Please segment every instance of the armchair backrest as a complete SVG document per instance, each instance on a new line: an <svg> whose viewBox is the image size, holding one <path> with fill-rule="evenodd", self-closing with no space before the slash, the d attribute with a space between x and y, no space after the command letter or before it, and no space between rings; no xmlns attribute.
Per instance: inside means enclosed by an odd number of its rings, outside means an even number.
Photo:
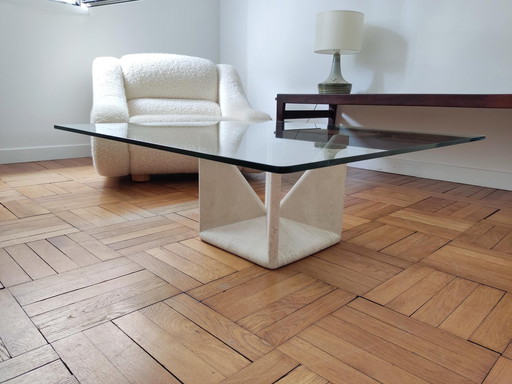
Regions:
<svg viewBox="0 0 512 384"><path fill-rule="evenodd" d="M218 73L215 64L206 59L172 54L132 54L121 57L120 62L124 79L125 91L127 100L146 98L183 99L218 101Z"/></svg>
<svg viewBox="0 0 512 384"><path fill-rule="evenodd" d="M175 121L230 120L267 120L271 117L264 113L252 109L246 97L235 67L225 64L215 64L203 58L171 54L162 54L144 53L126 55L120 58L108 57L97 57L93 63L93 106L91 112L91 123L110 123L127 122L142 123Z"/></svg>

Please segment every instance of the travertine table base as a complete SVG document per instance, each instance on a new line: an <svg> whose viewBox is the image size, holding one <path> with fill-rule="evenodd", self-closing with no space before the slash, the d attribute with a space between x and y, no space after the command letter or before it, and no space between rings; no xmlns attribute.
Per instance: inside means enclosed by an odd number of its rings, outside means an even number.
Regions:
<svg viewBox="0 0 512 384"><path fill-rule="evenodd" d="M236 166L204 159L200 159L200 236L202 240L267 268L274 269L308 256L340 241L341 235L346 171L346 164L306 171L281 201L281 174L266 172L265 204L263 203Z"/></svg>

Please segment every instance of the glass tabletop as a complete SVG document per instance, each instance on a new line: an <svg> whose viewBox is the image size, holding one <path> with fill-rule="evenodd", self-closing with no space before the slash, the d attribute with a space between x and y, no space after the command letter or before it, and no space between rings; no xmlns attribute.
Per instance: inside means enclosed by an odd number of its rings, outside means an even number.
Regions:
<svg viewBox="0 0 512 384"><path fill-rule="evenodd" d="M71 124L55 125L56 129L138 145L236 165L274 173L289 173L411 152L470 142L484 139L484 136L460 136L372 129L364 127L343 127L297 122L256 122L223 121L219 122L187 122L139 125L126 123L98 124Z"/></svg>

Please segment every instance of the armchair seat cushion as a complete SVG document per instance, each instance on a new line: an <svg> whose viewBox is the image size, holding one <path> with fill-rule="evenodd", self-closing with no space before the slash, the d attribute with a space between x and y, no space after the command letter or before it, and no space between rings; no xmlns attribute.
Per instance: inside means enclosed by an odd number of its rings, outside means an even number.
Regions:
<svg viewBox="0 0 512 384"><path fill-rule="evenodd" d="M219 104L213 101L205 100L177 99L151 98L136 98L128 101L129 116L146 115L198 115L221 116L221 112Z"/></svg>
<svg viewBox="0 0 512 384"><path fill-rule="evenodd" d="M130 123L141 125L156 126L179 126L181 127L194 126L192 127L216 124L221 121L227 121L234 120L232 118L214 115L138 115L130 117L129 122Z"/></svg>

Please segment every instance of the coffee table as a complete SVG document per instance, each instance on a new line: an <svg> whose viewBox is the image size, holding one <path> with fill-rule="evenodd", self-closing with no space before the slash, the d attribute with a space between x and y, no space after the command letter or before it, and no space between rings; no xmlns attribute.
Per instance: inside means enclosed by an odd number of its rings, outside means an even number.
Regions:
<svg viewBox="0 0 512 384"><path fill-rule="evenodd" d="M341 237L346 169L347 163L481 140L485 136L460 136L410 132L396 132L357 127L338 127L319 124L272 122L253 123L249 122L221 121L223 122L171 123L163 125L138 125L125 123L105 124L71 124L55 125L56 129L192 156L199 158L199 186L200 238L205 241L266 268L274 269L308 256L340 241ZM266 172L265 201L261 200L240 171L241 167ZM294 172L304 172L291 189L281 200L281 175Z"/></svg>

